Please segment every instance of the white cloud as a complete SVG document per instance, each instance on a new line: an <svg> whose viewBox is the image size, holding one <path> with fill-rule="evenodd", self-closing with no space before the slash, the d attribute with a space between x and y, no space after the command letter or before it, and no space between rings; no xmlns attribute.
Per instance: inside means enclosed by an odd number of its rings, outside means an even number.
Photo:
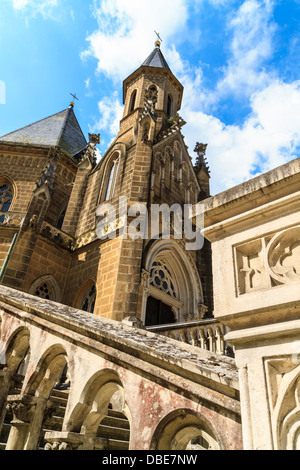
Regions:
<svg viewBox="0 0 300 470"><path fill-rule="evenodd" d="M183 130L191 157L195 156L193 150L196 142L208 143L207 155L211 171L211 187L214 194L251 178L255 173L269 170L297 156L296 151L300 144L300 132L298 128L300 117L300 87L298 82L284 83L267 64L274 51L274 36L276 28L273 17L274 0L244 0L236 11L231 7L224 11L224 23L228 25L225 49L229 52L222 78L209 89L204 87L203 78L205 72L199 64L193 65L183 59L172 41L175 37L186 32L190 0L163 0L153 0L150 5L144 0L94 0L94 12L99 28L87 38L89 46L82 56L97 58L97 71L114 80L121 81L145 60L145 50L151 52L155 38L154 30L159 31L169 47L163 47L164 54L173 72L184 85L184 100L180 113L187 123ZM99 102L100 119L94 127L106 131L112 136L117 135L123 107L115 95ZM224 103L229 95L248 103L250 112L239 125L226 125L217 117L218 107ZM232 0L209 0L212 5L219 8L229 4ZM200 5L203 0L195 0L194 4Z"/></svg>
<svg viewBox="0 0 300 470"><path fill-rule="evenodd" d="M120 121L122 117L123 111L123 107L116 93L115 93L110 97L106 97L98 102L98 108L100 117L96 123L91 127L91 132L99 132L106 131L104 132L110 136L115 137L119 131ZM108 143L104 141L101 141L102 145L104 144L108 145Z"/></svg>
<svg viewBox="0 0 300 470"><path fill-rule="evenodd" d="M298 125L300 118L300 81L289 84L277 81L253 95L251 100L252 112L241 126L232 125L227 126L214 116L186 109L185 118L189 123L182 132L186 135L187 144L192 146L197 140L208 144L207 156L211 170L211 186L213 194L240 183L254 176L254 174L263 172L276 167L298 156L297 151L300 147L300 130ZM190 148L190 155L194 149Z"/></svg>
<svg viewBox="0 0 300 470"><path fill-rule="evenodd" d="M233 34L232 41L230 45L230 56L227 65L224 69L224 78L218 83L218 94L222 94L230 92L236 94L249 95L264 86L268 85L272 78L270 74L265 71L264 64L272 55L274 50L273 43L276 26L272 21L273 1L269 0L246 0L234 14L229 24L229 31Z"/></svg>
<svg viewBox="0 0 300 470"><path fill-rule="evenodd" d="M83 58L91 56L96 58L98 62L97 70L104 73L111 78L122 80L146 59L144 52L152 49L156 37L153 30L158 31L162 36L163 41L167 41L174 33L184 26L188 15L187 5L184 0L164 0L162 5L161 0L152 0L151 4L146 0L102 0L101 2L94 0L94 14L98 22L98 29L87 38L89 45L88 49L81 54Z"/></svg>
<svg viewBox="0 0 300 470"><path fill-rule="evenodd" d="M59 0L8 0L12 5L15 10L26 13L30 16L35 16L41 14L44 18L49 17L53 17L54 11L59 5Z"/></svg>

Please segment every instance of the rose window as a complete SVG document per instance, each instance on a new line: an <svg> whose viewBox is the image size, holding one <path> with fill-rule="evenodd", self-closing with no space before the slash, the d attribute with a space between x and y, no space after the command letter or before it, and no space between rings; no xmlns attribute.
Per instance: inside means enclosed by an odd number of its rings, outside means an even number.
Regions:
<svg viewBox="0 0 300 470"><path fill-rule="evenodd" d="M163 263L159 262L154 262L151 269L150 274L150 285L158 289L171 296L177 298L176 293L174 285L172 280L171 275L167 267Z"/></svg>

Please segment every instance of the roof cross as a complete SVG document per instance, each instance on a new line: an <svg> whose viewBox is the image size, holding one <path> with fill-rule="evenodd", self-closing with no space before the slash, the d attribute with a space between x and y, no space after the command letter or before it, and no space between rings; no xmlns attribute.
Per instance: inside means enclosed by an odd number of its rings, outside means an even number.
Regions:
<svg viewBox="0 0 300 470"><path fill-rule="evenodd" d="M160 34L155 31L154 31L157 36L158 40L160 43L163 42L160 36Z"/></svg>
<svg viewBox="0 0 300 470"><path fill-rule="evenodd" d="M76 95L77 94L74 94L70 93L70 94L73 98L74 99L79 100Z"/></svg>

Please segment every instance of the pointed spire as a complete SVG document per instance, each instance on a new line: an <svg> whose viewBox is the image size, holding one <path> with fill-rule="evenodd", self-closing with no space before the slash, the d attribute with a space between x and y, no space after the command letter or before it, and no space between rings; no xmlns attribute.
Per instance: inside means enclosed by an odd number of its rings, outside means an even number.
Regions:
<svg viewBox="0 0 300 470"><path fill-rule="evenodd" d="M146 66L162 68L166 68L170 70L170 68L163 55L160 48L161 42L159 38L155 43L155 48L145 61L143 62L142 66Z"/></svg>

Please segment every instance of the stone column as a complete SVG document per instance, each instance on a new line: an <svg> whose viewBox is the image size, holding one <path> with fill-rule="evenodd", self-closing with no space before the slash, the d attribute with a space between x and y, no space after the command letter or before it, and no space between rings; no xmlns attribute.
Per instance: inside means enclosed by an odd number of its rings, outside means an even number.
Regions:
<svg viewBox="0 0 300 470"><path fill-rule="evenodd" d="M23 450L27 435L30 423L32 419L35 409L35 405L32 401L26 402L23 397L14 397L10 396L11 401L7 405L7 409L13 413L13 419L11 422L11 428L8 440L6 447L6 450Z"/></svg>
<svg viewBox="0 0 300 470"><path fill-rule="evenodd" d="M26 441L24 445L24 450L37 450L44 422L55 412L56 408L53 403L42 398L36 398L36 402L35 411L29 426Z"/></svg>

